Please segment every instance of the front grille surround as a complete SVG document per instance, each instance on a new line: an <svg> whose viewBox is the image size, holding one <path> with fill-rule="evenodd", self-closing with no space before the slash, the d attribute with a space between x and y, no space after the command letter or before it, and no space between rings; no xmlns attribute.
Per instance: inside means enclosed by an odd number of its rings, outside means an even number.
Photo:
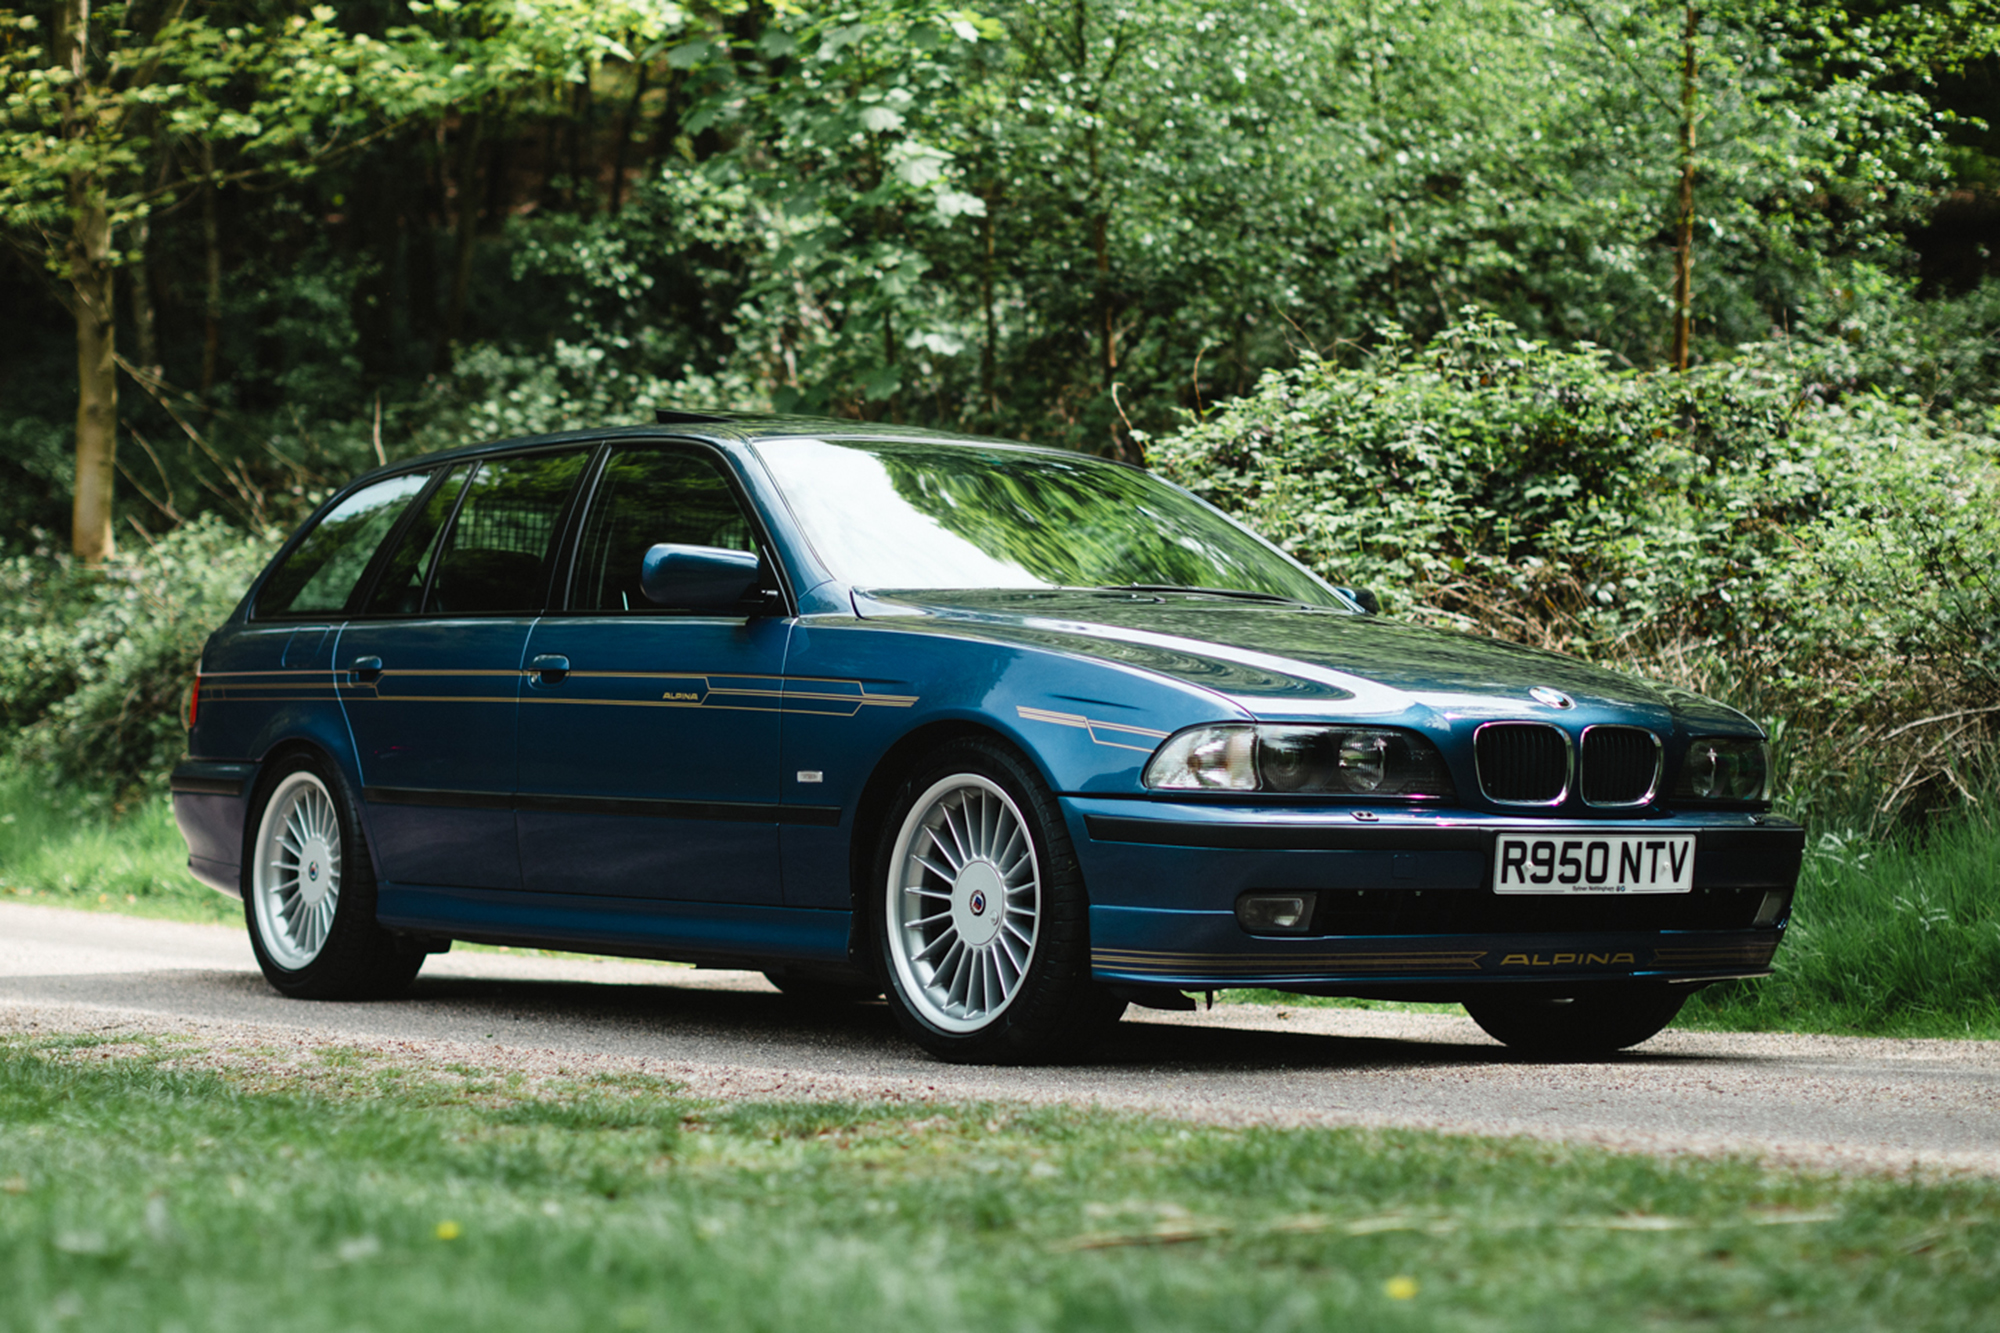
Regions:
<svg viewBox="0 0 2000 1333"><path fill-rule="evenodd" d="M1596 725L1584 728L1580 742L1578 788L1585 804L1594 808L1635 808L1649 804L1658 792L1663 769L1663 747L1657 734L1638 726Z"/></svg>
<svg viewBox="0 0 2000 1333"><path fill-rule="evenodd" d="M1574 766L1574 743L1566 730L1548 723L1521 721L1484 722L1474 733L1475 768L1481 792L1496 805L1545 808L1561 805L1568 798Z"/></svg>

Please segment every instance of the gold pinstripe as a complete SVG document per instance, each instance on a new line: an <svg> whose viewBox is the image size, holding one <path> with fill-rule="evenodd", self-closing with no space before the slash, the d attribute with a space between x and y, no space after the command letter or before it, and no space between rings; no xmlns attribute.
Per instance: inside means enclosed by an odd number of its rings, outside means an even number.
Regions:
<svg viewBox="0 0 2000 1333"><path fill-rule="evenodd" d="M1120 748L1150 754L1156 745L1138 745L1100 735L1100 730L1120 736L1143 737L1155 742L1166 738L1167 732L1089 718L1084 715L1018 705L1016 712L1023 720L1040 722L1085 730L1096 744L1113 748Z"/></svg>

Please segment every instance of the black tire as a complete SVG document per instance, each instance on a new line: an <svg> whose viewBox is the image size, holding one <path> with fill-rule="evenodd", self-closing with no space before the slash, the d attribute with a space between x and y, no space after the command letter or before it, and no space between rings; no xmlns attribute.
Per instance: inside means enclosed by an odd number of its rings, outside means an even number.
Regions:
<svg viewBox="0 0 2000 1333"><path fill-rule="evenodd" d="M960 1063L1027 1064L1074 1058L1103 1036L1122 1014L1126 1004L1091 979L1087 893L1059 807L1037 772L1016 750L994 740L967 737L949 742L922 761L903 783L880 830L865 903L891 1009L908 1035L937 1058ZM1024 862L1008 821L1028 843ZM913 848L936 869L913 859ZM963 1003L951 998L962 987Z"/></svg>
<svg viewBox="0 0 2000 1333"><path fill-rule="evenodd" d="M1492 1037L1526 1056L1559 1060L1594 1058L1643 1043L1665 1029L1685 1004L1690 988L1643 982L1626 982L1578 989L1566 993L1506 989L1466 999L1461 1003L1477 1024Z"/></svg>
<svg viewBox="0 0 2000 1333"><path fill-rule="evenodd" d="M319 755L299 752L281 759L259 778L246 826L241 885L247 929L260 967L272 987L290 998L331 1000L387 998L405 991L427 956L418 943L395 936L376 922L376 883L354 799L335 766Z"/></svg>

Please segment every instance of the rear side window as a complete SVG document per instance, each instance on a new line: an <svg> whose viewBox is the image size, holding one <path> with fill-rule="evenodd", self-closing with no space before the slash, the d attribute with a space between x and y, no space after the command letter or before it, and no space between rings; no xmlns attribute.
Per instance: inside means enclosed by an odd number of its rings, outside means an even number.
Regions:
<svg viewBox="0 0 2000 1333"><path fill-rule="evenodd" d="M413 614L420 610L439 536L452 511L475 464L463 464L453 470L413 517L379 575L364 611L370 614Z"/></svg>
<svg viewBox="0 0 2000 1333"><path fill-rule="evenodd" d="M259 593L254 613L260 618L341 614L376 550L409 503L430 480L430 472L399 475L365 487L339 503L303 539L268 578Z"/></svg>
<svg viewBox="0 0 2000 1333"><path fill-rule="evenodd" d="M571 609L586 611L660 610L645 598L640 587L641 562L653 544L668 542L755 552L754 530L720 468L709 460L682 450L616 449L606 461L579 548Z"/></svg>
<svg viewBox="0 0 2000 1333"><path fill-rule="evenodd" d="M550 565L554 556L560 519L587 459L582 451L487 460L473 475L436 560L424 609L435 614L537 612L545 606Z"/></svg>

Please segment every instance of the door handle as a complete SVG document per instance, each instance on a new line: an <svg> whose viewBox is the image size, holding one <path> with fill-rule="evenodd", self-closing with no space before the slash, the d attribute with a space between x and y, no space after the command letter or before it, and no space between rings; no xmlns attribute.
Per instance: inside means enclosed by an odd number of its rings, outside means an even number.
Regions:
<svg viewBox="0 0 2000 1333"><path fill-rule="evenodd" d="M547 685L559 684L565 679L570 669L570 661L566 656L555 654L540 654L531 659L529 663L529 670L539 676L540 683Z"/></svg>
<svg viewBox="0 0 2000 1333"><path fill-rule="evenodd" d="M378 679L384 669L381 657L369 655L355 658L350 665L349 671L359 683L370 683Z"/></svg>

